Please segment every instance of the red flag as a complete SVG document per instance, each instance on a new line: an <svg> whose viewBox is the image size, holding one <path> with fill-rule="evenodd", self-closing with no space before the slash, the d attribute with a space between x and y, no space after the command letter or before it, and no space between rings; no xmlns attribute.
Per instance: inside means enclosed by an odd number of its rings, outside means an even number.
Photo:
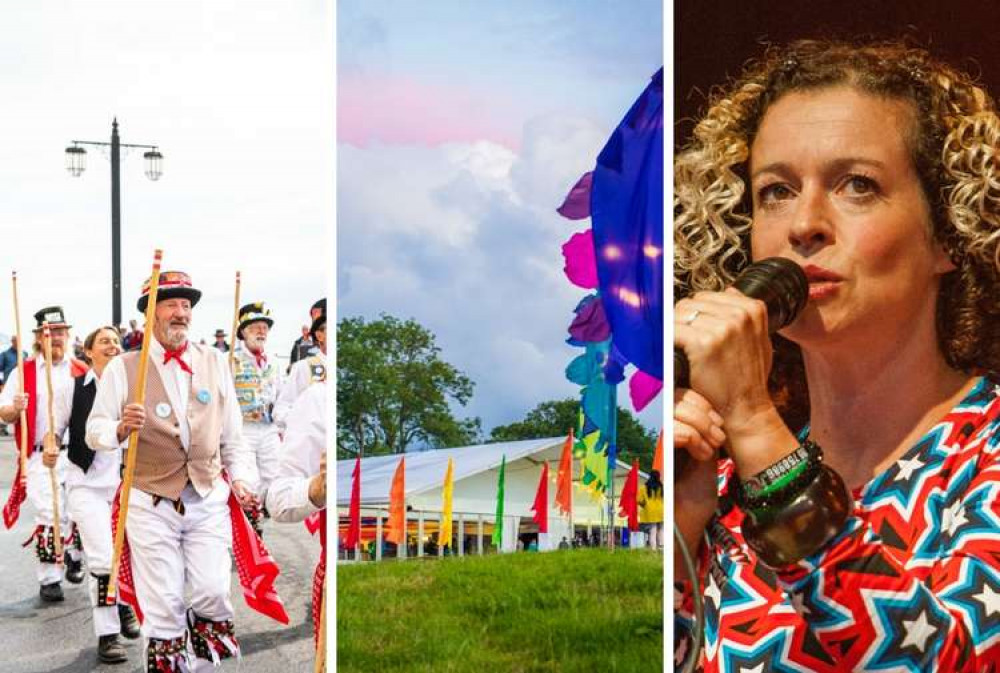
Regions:
<svg viewBox="0 0 1000 673"><path fill-rule="evenodd" d="M554 502L563 515L572 515L572 477L573 457L572 452L574 441L573 431L571 429L564 443L557 476L557 492Z"/></svg>
<svg viewBox="0 0 1000 673"><path fill-rule="evenodd" d="M354 549L361 541L360 491L361 473L361 460L358 456L352 476L352 485L351 498L349 508L349 523L346 537L344 541L346 549Z"/></svg>
<svg viewBox="0 0 1000 673"><path fill-rule="evenodd" d="M545 462L533 505L531 509L535 512L533 519L538 525L540 533L548 533L548 486L549 472L548 463Z"/></svg>
<svg viewBox="0 0 1000 673"><path fill-rule="evenodd" d="M661 430L657 442L653 462L653 469L658 471L660 476L661 480L664 478L663 467L663 430Z"/></svg>
<svg viewBox="0 0 1000 673"><path fill-rule="evenodd" d="M634 459L632 467L627 477L620 497L619 506L619 516L623 517L627 517L629 531L634 532L639 530L638 515L638 461Z"/></svg>
<svg viewBox="0 0 1000 673"><path fill-rule="evenodd" d="M405 490L405 457L401 457L393 478L390 493L389 517L385 539L398 545L406 544Z"/></svg>

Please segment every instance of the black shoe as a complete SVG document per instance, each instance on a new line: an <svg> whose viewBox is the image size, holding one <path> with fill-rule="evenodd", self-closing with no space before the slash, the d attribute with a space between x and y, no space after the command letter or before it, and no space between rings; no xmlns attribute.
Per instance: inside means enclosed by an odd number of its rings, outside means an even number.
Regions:
<svg viewBox="0 0 1000 673"><path fill-rule="evenodd" d="M60 602L64 600L64 596L60 582L40 586L40 596L43 602Z"/></svg>
<svg viewBox="0 0 1000 673"><path fill-rule="evenodd" d="M120 621L120 632L123 637L130 639L136 639L140 637L140 627L137 619L132 609L128 605L118 604L117 608Z"/></svg>
<svg viewBox="0 0 1000 673"><path fill-rule="evenodd" d="M123 663L127 661L127 653L123 645L119 642L117 634L110 634L99 637L97 652L99 660L104 663Z"/></svg>
<svg viewBox="0 0 1000 673"><path fill-rule="evenodd" d="M82 583L84 576L82 565L82 561L78 560L75 561L71 559L68 552L64 552L65 574L65 579L72 584L78 584Z"/></svg>

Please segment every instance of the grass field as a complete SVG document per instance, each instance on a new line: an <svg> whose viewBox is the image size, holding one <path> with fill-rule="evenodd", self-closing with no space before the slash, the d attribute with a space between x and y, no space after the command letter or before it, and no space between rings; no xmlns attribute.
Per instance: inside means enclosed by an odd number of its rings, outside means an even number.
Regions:
<svg viewBox="0 0 1000 673"><path fill-rule="evenodd" d="M494 673L561 672L661 672L663 668L662 555L644 551L584 549L542 553L530 553L339 566L337 570L337 671L353 673L411 671Z"/></svg>

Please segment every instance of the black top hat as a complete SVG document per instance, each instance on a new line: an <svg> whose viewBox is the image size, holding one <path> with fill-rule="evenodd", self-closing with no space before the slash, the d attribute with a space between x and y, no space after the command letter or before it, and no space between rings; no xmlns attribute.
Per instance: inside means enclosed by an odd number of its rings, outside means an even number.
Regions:
<svg viewBox="0 0 1000 673"><path fill-rule="evenodd" d="M62 306L53 306L40 309L33 315L38 325L32 330L37 333L43 329L43 323L48 323L49 328L64 328L68 329L73 326L66 322Z"/></svg>
<svg viewBox="0 0 1000 673"><path fill-rule="evenodd" d="M217 337L224 337L227 335L226 334L223 329L220 328L215 331L214 336Z"/></svg>
<svg viewBox="0 0 1000 673"><path fill-rule="evenodd" d="M319 307L321 311L319 315L313 320L310 330L310 336L314 341L317 330L326 325L326 313L325 298L321 307Z"/></svg>
<svg viewBox="0 0 1000 673"><path fill-rule="evenodd" d="M265 322L269 327L273 326L273 320L270 316L270 311L264 307L264 302L255 302L242 306L239 311L238 326L236 333L237 338L243 339L242 331L245 327L255 322Z"/></svg>
<svg viewBox="0 0 1000 673"><path fill-rule="evenodd" d="M192 307L196 305L201 296L201 291L193 288L189 274L178 271L165 271L160 273L157 291L157 302L173 298L185 298L190 300ZM140 298L137 303L137 307L140 312L145 312L148 305L148 298L151 279L147 279L143 286Z"/></svg>

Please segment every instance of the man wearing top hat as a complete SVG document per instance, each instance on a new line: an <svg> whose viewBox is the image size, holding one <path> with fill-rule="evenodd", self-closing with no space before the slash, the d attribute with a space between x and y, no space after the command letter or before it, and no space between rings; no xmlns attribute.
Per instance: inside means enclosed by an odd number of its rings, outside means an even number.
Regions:
<svg viewBox="0 0 1000 673"><path fill-rule="evenodd" d="M236 334L238 343L233 362L233 378L243 418L243 434L250 448L254 453L260 477L258 492L261 504L265 501L267 489L279 470L281 444L277 427L273 420L273 410L280 384L279 366L268 360L265 349L273 319L262 301L243 305L239 310ZM252 507L245 512L259 535L261 507Z"/></svg>
<svg viewBox="0 0 1000 673"><path fill-rule="evenodd" d="M312 384L325 381L326 375L325 361L326 353L326 302L324 298L315 304L320 307L319 312L315 313L312 325L310 329L310 336L318 346L319 352L297 362L292 366L287 379L280 390L274 409L274 419L280 431L284 432L286 419L295 401L302 392Z"/></svg>
<svg viewBox="0 0 1000 673"><path fill-rule="evenodd" d="M15 440L21 446L20 411L26 410L27 432L27 496L36 510L34 534L25 545L34 540L38 561L37 576L40 586L40 598L46 602L63 601L62 585L63 571L55 552L53 496L49 468L54 467L56 472L61 534L65 541L71 532L66 510L64 486L67 460L63 438L51 435L47 410L49 399L46 377L46 365L42 349L43 325L48 324L50 334L52 393L54 401L72 393L74 378L86 374L87 364L68 356L67 347L71 325L67 324L62 307L54 306L41 309L34 314L37 324L33 331L35 336L34 356L24 362L24 395L19 393L22 371L14 369L0 396L0 419L7 423L15 423ZM79 584L83 579L81 555L77 544L65 546L66 580ZM20 503L15 500L16 489L12 489L12 499L4 510L5 523L9 529L17 519Z"/></svg>
<svg viewBox="0 0 1000 673"><path fill-rule="evenodd" d="M192 312L201 295L185 272L162 272L153 319L144 405L134 403L140 352L128 352L111 361L100 380L94 405L87 424L87 442L93 450L116 450L132 431L138 431L136 464L126 526L136 598L145 618L141 630L147 641L146 659L148 671L175 670L208 671L214 661L238 654L230 592L232 528L228 501L231 490L243 507L253 504L258 470L243 438L240 409L225 356L217 350L188 341ZM144 313L148 303L149 281L145 283L137 308Z"/></svg>

